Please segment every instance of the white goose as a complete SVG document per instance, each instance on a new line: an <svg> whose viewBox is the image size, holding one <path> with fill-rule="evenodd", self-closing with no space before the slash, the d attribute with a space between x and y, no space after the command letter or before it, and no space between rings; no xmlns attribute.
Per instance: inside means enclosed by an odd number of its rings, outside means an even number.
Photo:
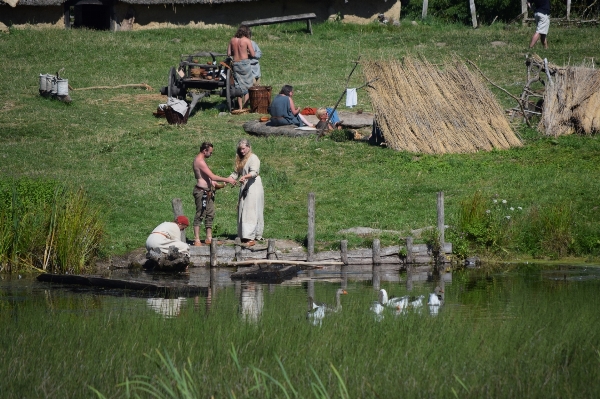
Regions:
<svg viewBox="0 0 600 399"><path fill-rule="evenodd" d="M429 296L428 307L429 305L430 314L434 316L438 314L439 310L443 303L442 297L442 293L444 293L443 289L441 287L437 286L435 287L433 294L432 292Z"/></svg>
<svg viewBox="0 0 600 399"><path fill-rule="evenodd" d="M341 302L341 295L346 295L348 292L341 288L336 291L336 305L333 307L328 305L324 303L316 303L310 295L308 298L308 304L307 319L311 321L315 325L321 325L322 320L325 316L326 312L336 312L341 311L342 307Z"/></svg>

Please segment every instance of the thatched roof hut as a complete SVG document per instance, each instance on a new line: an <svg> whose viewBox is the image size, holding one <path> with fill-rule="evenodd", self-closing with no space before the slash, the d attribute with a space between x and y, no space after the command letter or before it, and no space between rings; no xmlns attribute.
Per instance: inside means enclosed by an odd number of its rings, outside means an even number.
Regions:
<svg viewBox="0 0 600 399"><path fill-rule="evenodd" d="M30 24L69 28L71 17L75 16L75 26L85 26L100 29L120 30L123 20L134 18L132 30L181 26L199 27L236 26L243 21L310 13L316 13L316 21L323 21L340 15L344 22L367 23L376 19L378 14L385 14L388 18L399 19L401 6L400 0L349 1L345 0L299 0L295 1L279 0L0 0L0 24L17 27Z"/></svg>
<svg viewBox="0 0 600 399"><path fill-rule="evenodd" d="M476 75L470 72L464 64L456 59L445 63L442 69L423 60L407 57L402 61L367 61L361 66L368 82L377 79L367 88L376 114L376 119L388 146L394 149L419 153L441 154L446 153L468 153L482 150L503 149L523 145L516 136L495 97Z"/></svg>
<svg viewBox="0 0 600 399"><path fill-rule="evenodd" d="M548 71L552 77L546 84L544 94L544 102L541 119L538 128L547 135L552 136L568 135L573 133L590 134L600 132L600 70L591 68L587 65L560 67L549 63ZM535 54L531 61L544 65L543 60Z"/></svg>

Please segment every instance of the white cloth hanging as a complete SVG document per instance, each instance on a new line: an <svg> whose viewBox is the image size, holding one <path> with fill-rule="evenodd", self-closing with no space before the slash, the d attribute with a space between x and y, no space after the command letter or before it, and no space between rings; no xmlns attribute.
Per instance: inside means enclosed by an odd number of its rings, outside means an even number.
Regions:
<svg viewBox="0 0 600 399"><path fill-rule="evenodd" d="M180 100L175 98L169 97L167 103L167 105L171 107L171 108L182 116L186 116L185 115L188 109L188 104L184 100Z"/></svg>
<svg viewBox="0 0 600 399"><path fill-rule="evenodd" d="M352 107L357 105L357 89L355 88L349 88L351 89L347 89L346 96L346 106L352 108Z"/></svg>

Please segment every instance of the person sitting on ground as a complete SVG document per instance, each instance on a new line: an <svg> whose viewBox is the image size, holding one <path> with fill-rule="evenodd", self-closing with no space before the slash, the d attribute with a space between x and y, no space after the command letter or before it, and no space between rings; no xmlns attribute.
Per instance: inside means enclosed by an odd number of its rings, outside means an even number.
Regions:
<svg viewBox="0 0 600 399"><path fill-rule="evenodd" d="M180 215L172 222L164 222L157 226L148 237L145 245L148 252L154 249L159 249L161 253L168 254L171 246L176 247L181 254L189 254L189 245L185 242L181 241L181 231L185 230L189 225L189 221L186 216Z"/></svg>
<svg viewBox="0 0 600 399"><path fill-rule="evenodd" d="M273 100L269 108L269 112L271 115L270 126L279 126L290 125L315 127L314 125L307 121L305 117L301 113L301 108L296 108L292 98L293 94L293 87L290 85L284 85L278 95Z"/></svg>
<svg viewBox="0 0 600 399"><path fill-rule="evenodd" d="M329 116L328 112L326 108L320 108L316 110L316 115L319 120L316 126L317 129L320 130L324 129L326 131L330 131L336 129L343 129L339 121L333 124L330 122L328 122Z"/></svg>

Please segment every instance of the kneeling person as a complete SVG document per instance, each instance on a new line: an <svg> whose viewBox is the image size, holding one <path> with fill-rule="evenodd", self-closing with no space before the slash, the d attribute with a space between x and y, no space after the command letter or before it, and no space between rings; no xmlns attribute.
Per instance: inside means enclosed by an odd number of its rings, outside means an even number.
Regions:
<svg viewBox="0 0 600 399"><path fill-rule="evenodd" d="M181 231L185 230L189 225L189 221L187 217L183 216L178 216L174 222L163 222L154 229L147 239L146 246L147 251L151 251L153 249L159 249L161 253L166 254L169 252L169 248L172 246L176 247L181 254L189 254L189 245L181 240Z"/></svg>

